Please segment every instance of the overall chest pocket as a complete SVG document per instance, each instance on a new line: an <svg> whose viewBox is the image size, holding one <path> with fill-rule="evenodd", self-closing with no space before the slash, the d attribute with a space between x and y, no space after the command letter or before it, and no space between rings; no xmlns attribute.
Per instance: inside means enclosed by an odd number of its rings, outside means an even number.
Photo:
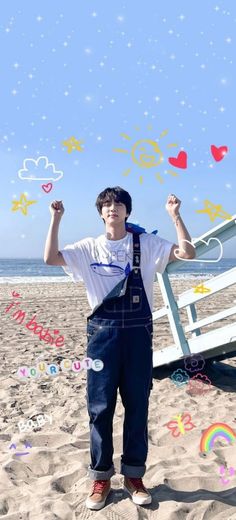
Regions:
<svg viewBox="0 0 236 520"><path fill-rule="evenodd" d="M126 287L126 291L124 295L111 299L104 299L103 304L105 311L109 312L116 313L120 311L125 311L125 313L130 313L141 310L143 301L143 289L137 286Z"/></svg>

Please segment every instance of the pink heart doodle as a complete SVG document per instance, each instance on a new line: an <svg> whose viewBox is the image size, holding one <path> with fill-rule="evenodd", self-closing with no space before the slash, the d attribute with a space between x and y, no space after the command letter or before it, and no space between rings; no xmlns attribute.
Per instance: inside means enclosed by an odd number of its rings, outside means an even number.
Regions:
<svg viewBox="0 0 236 520"><path fill-rule="evenodd" d="M49 193L52 189L53 185L50 181L49 183L45 184L42 185L42 189L43 189L45 193Z"/></svg>

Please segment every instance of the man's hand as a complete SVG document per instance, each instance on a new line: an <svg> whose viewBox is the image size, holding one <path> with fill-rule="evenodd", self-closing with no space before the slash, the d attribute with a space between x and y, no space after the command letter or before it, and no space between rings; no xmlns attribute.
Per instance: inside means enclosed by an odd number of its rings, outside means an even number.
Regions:
<svg viewBox="0 0 236 520"><path fill-rule="evenodd" d="M170 194L169 196L168 194L167 202L165 206L166 209L171 217L174 218L179 215L179 211L181 203L180 199L177 198L174 194Z"/></svg>
<svg viewBox="0 0 236 520"><path fill-rule="evenodd" d="M64 209L62 201L60 201L54 200L51 204L49 208L52 216L53 217L61 218L63 216L65 209Z"/></svg>

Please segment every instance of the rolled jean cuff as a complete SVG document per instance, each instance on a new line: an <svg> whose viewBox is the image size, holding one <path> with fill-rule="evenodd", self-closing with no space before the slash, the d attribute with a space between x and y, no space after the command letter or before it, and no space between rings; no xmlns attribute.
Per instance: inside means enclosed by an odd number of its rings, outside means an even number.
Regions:
<svg viewBox="0 0 236 520"><path fill-rule="evenodd" d="M146 470L146 466L132 466L121 463L121 474L129 478L139 478L144 476Z"/></svg>
<svg viewBox="0 0 236 520"><path fill-rule="evenodd" d="M90 465L88 469L89 477L90 479L95 480L107 480L111 478L115 473L114 465L112 465L107 471L103 471L93 470Z"/></svg>

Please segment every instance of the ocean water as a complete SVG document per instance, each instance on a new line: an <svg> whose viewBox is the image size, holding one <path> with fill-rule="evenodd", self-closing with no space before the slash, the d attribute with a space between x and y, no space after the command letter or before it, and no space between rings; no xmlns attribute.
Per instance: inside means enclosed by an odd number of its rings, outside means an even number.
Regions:
<svg viewBox="0 0 236 520"><path fill-rule="evenodd" d="M69 276L65 275L63 269L57 266L50 266L44 263L43 259L0 259L0 283L21 283L44 282L67 282L71 280ZM183 278L187 277L202 278L208 278L217 274L219 274L236 266L236 259L227 259L221 259L218 263L185 262L181 269L170 275L171 277L179 277Z"/></svg>
<svg viewBox="0 0 236 520"><path fill-rule="evenodd" d="M0 259L0 283L4 283L8 282L13 283L53 282L67 282L71 279L69 276L65 275L64 270L59 266L50 266L44 263L43 259Z"/></svg>

